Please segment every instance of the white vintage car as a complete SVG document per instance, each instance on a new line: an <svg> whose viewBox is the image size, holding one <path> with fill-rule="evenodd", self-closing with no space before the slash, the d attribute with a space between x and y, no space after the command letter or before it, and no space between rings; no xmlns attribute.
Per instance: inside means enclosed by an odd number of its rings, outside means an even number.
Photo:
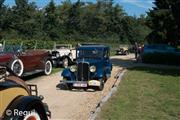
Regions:
<svg viewBox="0 0 180 120"><path fill-rule="evenodd" d="M69 44L56 44L55 42L54 47L52 51L52 59L55 66L61 65L66 68L69 64L71 64L75 61L76 57L76 49L71 46L73 45Z"/></svg>

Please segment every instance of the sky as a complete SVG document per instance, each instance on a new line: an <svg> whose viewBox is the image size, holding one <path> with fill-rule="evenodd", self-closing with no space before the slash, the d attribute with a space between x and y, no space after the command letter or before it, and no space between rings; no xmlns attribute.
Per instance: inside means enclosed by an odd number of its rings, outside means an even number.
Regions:
<svg viewBox="0 0 180 120"><path fill-rule="evenodd" d="M146 14L146 12L154 6L153 1L155 0L114 0L114 2L121 5L125 11L126 12L129 14L127 15L138 16L141 14ZM36 4L39 5L37 6L41 8L48 4L50 0L28 0L31 2L36 2ZM14 2L15 0L5 0L5 4L9 6L11 6L15 4L15 2ZM64 0L54 0L56 4L62 4L60 3ZM80 1L87 2L94 2L97 0L82 0ZM72 2L76 2L78 0L71 0Z"/></svg>

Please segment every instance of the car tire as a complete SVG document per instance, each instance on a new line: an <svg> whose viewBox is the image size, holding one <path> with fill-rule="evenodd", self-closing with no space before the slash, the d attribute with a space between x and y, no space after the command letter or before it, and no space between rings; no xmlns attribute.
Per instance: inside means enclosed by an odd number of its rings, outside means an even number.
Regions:
<svg viewBox="0 0 180 120"><path fill-rule="evenodd" d="M127 51L125 51L125 55L128 55L130 53Z"/></svg>
<svg viewBox="0 0 180 120"><path fill-rule="evenodd" d="M66 56L63 60L62 66L65 68L67 68L69 65L69 60Z"/></svg>
<svg viewBox="0 0 180 120"><path fill-rule="evenodd" d="M34 110L30 110L33 111L29 114L25 116L23 120L30 120L28 119L32 120L30 119L35 120L41 120L41 118L39 114L39 113Z"/></svg>
<svg viewBox="0 0 180 120"><path fill-rule="evenodd" d="M73 89L73 85L71 84L67 84L67 90L72 90Z"/></svg>
<svg viewBox="0 0 180 120"><path fill-rule="evenodd" d="M12 61L10 65L10 68L15 75L19 77L21 77L24 71L24 67L23 63L20 59L16 59Z"/></svg>
<svg viewBox="0 0 180 120"><path fill-rule="evenodd" d="M104 80L101 80L100 82L100 86L97 87L97 89L98 91L102 91L104 87Z"/></svg>
<svg viewBox="0 0 180 120"><path fill-rule="evenodd" d="M107 81L106 73L103 77L104 83Z"/></svg>
<svg viewBox="0 0 180 120"><path fill-rule="evenodd" d="M9 116L5 115L4 119L7 120L48 120L46 115L42 110L42 108L38 108L38 103L35 107L35 105L30 106L32 105L26 106L26 108L24 109L18 109L20 108L10 109L6 110L6 111L6 115L8 110L9 111L13 113L10 115ZM22 112L26 111L28 112L27 114L19 115L13 115L16 114L12 112L13 110L14 112L14 110Z"/></svg>
<svg viewBox="0 0 180 120"><path fill-rule="evenodd" d="M48 60L45 62L44 73L46 75L50 75L52 71L52 64L50 60Z"/></svg>

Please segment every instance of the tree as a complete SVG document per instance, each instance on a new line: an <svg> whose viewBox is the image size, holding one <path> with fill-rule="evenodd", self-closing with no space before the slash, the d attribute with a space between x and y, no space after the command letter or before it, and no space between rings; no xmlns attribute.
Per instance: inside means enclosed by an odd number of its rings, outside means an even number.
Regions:
<svg viewBox="0 0 180 120"><path fill-rule="evenodd" d="M6 19L7 7L3 4L5 0L0 0L0 38L1 40L3 36L3 32L6 27L7 23L6 25Z"/></svg>
<svg viewBox="0 0 180 120"><path fill-rule="evenodd" d="M10 27L15 31L17 31L17 33L20 37L20 38L24 39L24 38L28 39L32 39L33 37L36 33L36 23L34 17L35 19L35 14L37 9L36 5L33 3L28 3L28 0L16 0L16 5L12 7L10 11L9 12L9 13L11 17L9 18L11 21Z"/></svg>
<svg viewBox="0 0 180 120"><path fill-rule="evenodd" d="M80 25L79 27L80 23L80 18L81 10L82 2L81 4L80 0L79 0L74 4L73 4L71 8L69 10L68 17L66 23L65 22L68 31L69 33L73 33L73 32L81 30L80 29Z"/></svg>
<svg viewBox="0 0 180 120"><path fill-rule="evenodd" d="M59 24L58 21L57 17L58 19L56 12L56 8L55 4L53 0L51 0L49 4L46 6L44 14L45 15L44 20L44 24L43 28L45 32L47 37L50 39L54 40L59 38L58 31Z"/></svg>
<svg viewBox="0 0 180 120"><path fill-rule="evenodd" d="M175 44L175 43L178 39L178 34L177 24L175 20L175 18L172 11L172 6L176 4L173 3L178 0L155 0L154 4L157 5L152 9L154 10L150 10L150 12L148 12L148 25L152 30L152 32L147 37L149 42L164 43L170 43Z"/></svg>
<svg viewBox="0 0 180 120"><path fill-rule="evenodd" d="M113 0L97 0L97 2L82 2L79 0L75 3L70 0L64 0L61 5L56 6L53 0L50 1L48 5L43 8L38 8L34 2L30 2L27 0L15 0L16 5L9 7L3 4L4 0L0 0L0 37L8 39L27 39L54 40L58 41L67 40L94 41L122 43L134 43L135 41L144 42L144 39L147 34L149 30L145 25L146 17L142 17L138 18L127 15L123 9L119 4L115 4Z"/></svg>

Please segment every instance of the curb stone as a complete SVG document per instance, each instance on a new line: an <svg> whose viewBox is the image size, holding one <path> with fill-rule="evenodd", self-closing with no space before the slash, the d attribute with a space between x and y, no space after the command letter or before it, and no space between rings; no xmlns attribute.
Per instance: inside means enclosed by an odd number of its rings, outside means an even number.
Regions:
<svg viewBox="0 0 180 120"><path fill-rule="evenodd" d="M113 85L111 89L106 96L103 97L97 105L95 111L91 111L90 115L88 119L89 120L95 120L96 116L97 118L98 113L100 113L102 107L105 103L106 102L108 101L117 90L117 86L118 87L123 76L126 71L125 69L121 70L120 70L115 77L116 81Z"/></svg>

